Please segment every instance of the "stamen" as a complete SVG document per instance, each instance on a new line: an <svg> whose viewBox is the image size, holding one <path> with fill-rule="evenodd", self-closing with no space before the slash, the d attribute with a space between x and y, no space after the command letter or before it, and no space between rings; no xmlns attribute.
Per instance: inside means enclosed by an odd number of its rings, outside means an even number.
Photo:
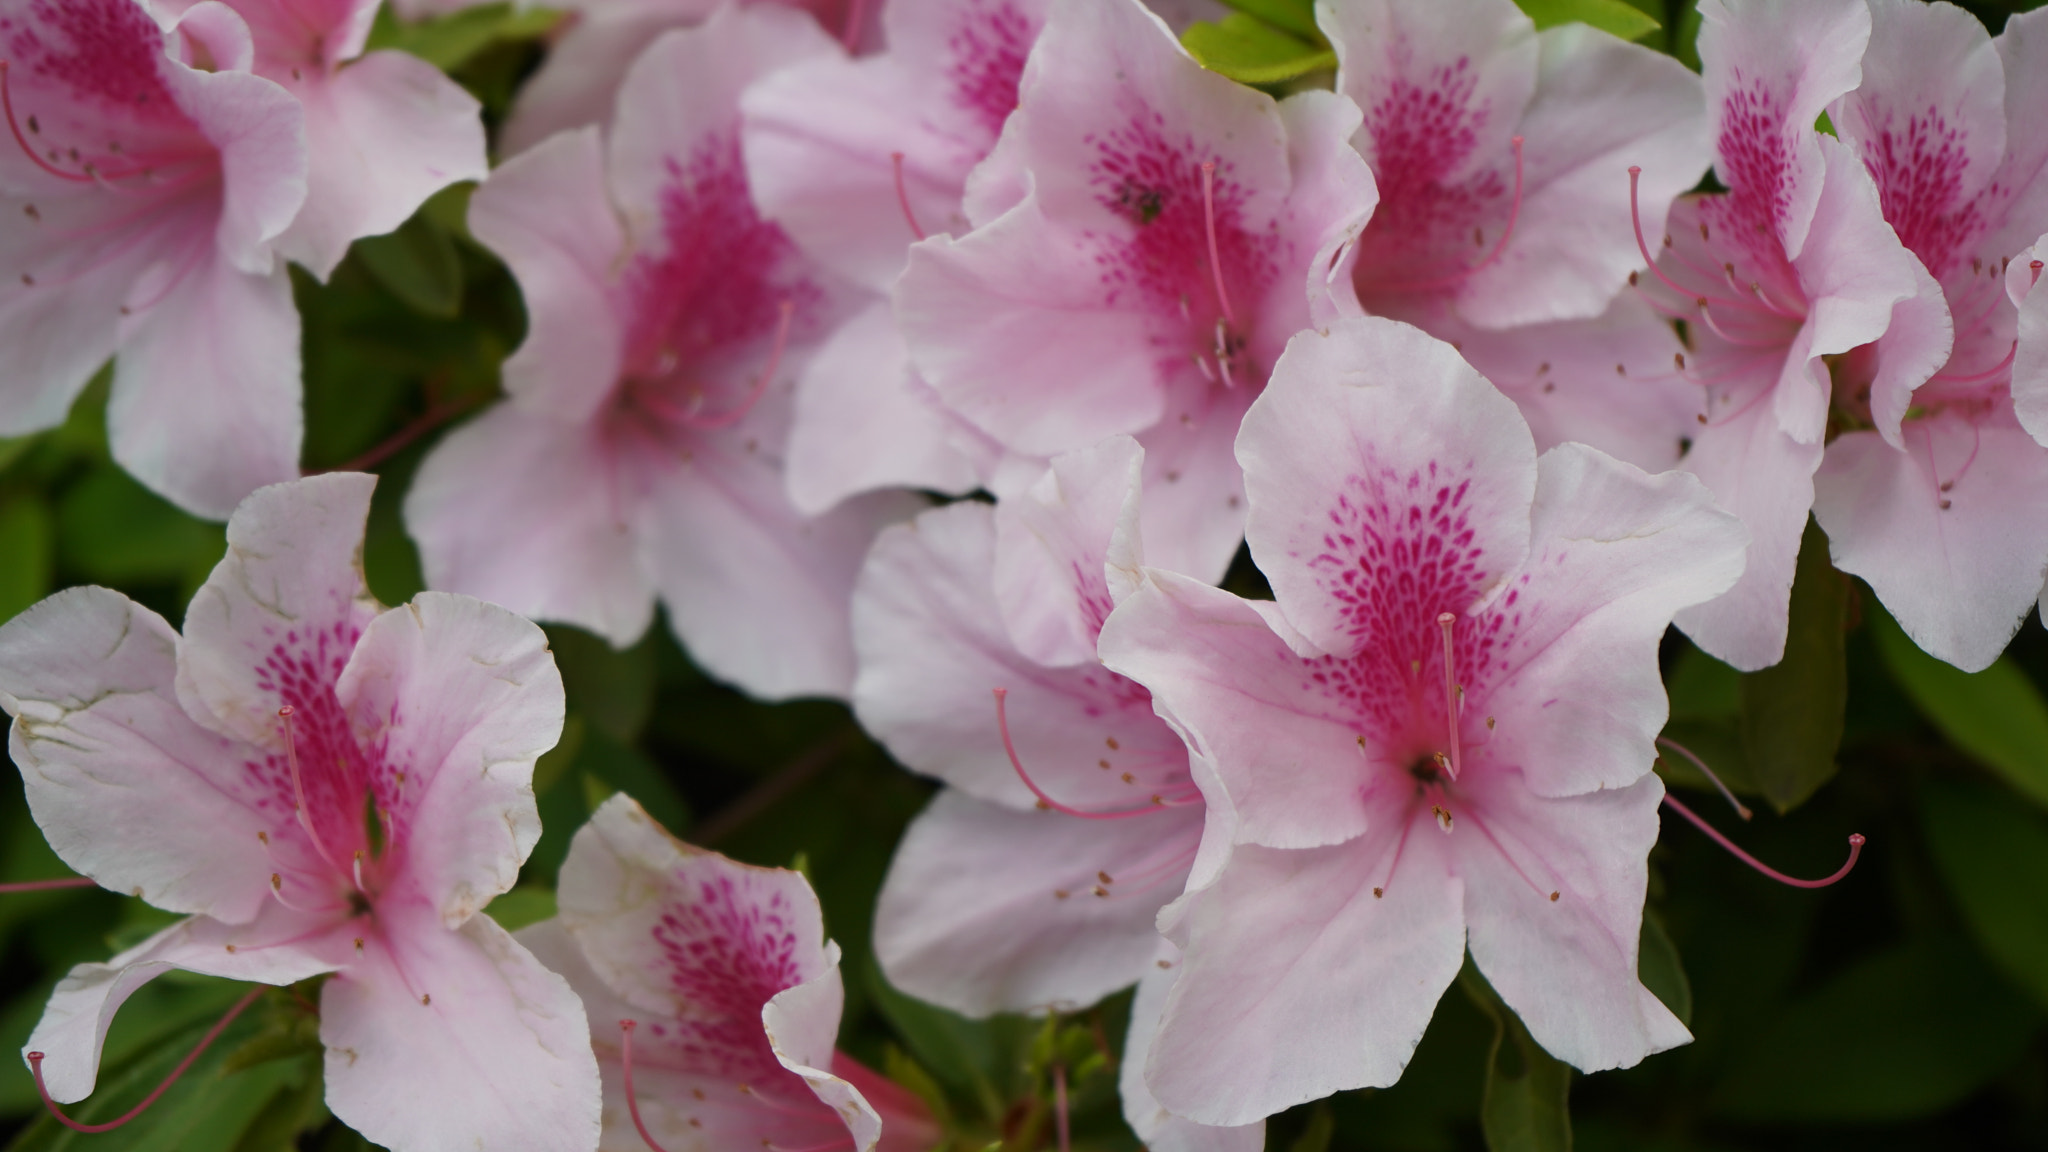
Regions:
<svg viewBox="0 0 2048 1152"><path fill-rule="evenodd" d="M1715 334L1728 343L1739 347L1765 349L1782 347L1785 342L1781 340L1768 340L1762 341L1748 340L1735 336L1722 327L1715 317L1708 298L1701 296L1694 299L1700 317Z"/></svg>
<svg viewBox="0 0 2048 1152"><path fill-rule="evenodd" d="M295 731L292 721L295 711L292 705L285 705L277 711L284 727L290 776L293 787L298 821L309 837L318 854L338 873L342 870L337 861L321 839L310 817L295 747Z"/></svg>
<svg viewBox="0 0 2048 1152"><path fill-rule="evenodd" d="M1003 747L1016 773L1041 804L1053 810L1085 819L1112 820L1148 815L1170 807L1181 806L1185 801L1168 802L1155 794L1151 807L1101 813L1092 813L1065 805L1049 796L1032 779L1024 767L1014 747L1006 716L1006 703L1007 689L999 687L992 690Z"/></svg>
<svg viewBox="0 0 2048 1152"><path fill-rule="evenodd" d="M1635 238L1641 255L1649 271L1667 286L1685 298L1696 298L1697 294L1676 283L1672 278L1663 272L1649 252L1644 237L1639 212L1639 180L1641 172L1640 166L1631 165L1628 170L1630 179L1630 209Z"/></svg>
<svg viewBox="0 0 2048 1152"><path fill-rule="evenodd" d="M1211 268L1220 309L1226 322L1234 326L1236 322L1227 292L1221 267L1215 219L1213 185L1216 165L1214 161L1205 161L1201 164L1205 223Z"/></svg>
<svg viewBox="0 0 2048 1152"><path fill-rule="evenodd" d="M780 305L780 320L767 363L746 398L731 411L711 416L702 416L693 411L682 409L652 396L644 396L640 400L661 415L687 427L700 430L716 430L734 425L746 417L766 394L778 369L793 317L794 302L785 298Z"/></svg>
<svg viewBox="0 0 2048 1152"><path fill-rule="evenodd" d="M18 882L0 884L0 894L21 893L48 890L93 887L97 885L96 881L87 877L71 877L65 878Z"/></svg>
<svg viewBox="0 0 2048 1152"><path fill-rule="evenodd" d="M10 62L0 59L0 109L4 109L9 128L22 151L40 168L49 174L65 180L80 183L94 183L94 177L88 174L77 174L64 171L55 167L44 159L22 131L17 119L11 99Z"/></svg>
<svg viewBox="0 0 2048 1152"><path fill-rule="evenodd" d="M891 153L895 192L901 212L916 240L922 241L927 238L926 232L920 227L908 198L904 174L904 165L905 153L898 151Z"/></svg>
<svg viewBox="0 0 2048 1152"><path fill-rule="evenodd" d="M637 1021L622 1018L619 1022L622 1032L622 1076L630 1115L636 1129L643 1140L653 1152L666 1152L662 1145L649 1132L641 1116L634 1090L632 1060L632 1040Z"/></svg>
<svg viewBox="0 0 2048 1152"><path fill-rule="evenodd" d="M197 1059L265 989L265 984L253 987L222 1016L202 1039L156 1088L131 1110L115 1120L98 1124L83 1124L65 1115L50 1096L46 1087L41 1066L46 1055L38 1050L26 1053L37 1089L46 1108L58 1122L74 1131L84 1134L98 1134L116 1129L133 1120L149 1107L184 1074Z"/></svg>
<svg viewBox="0 0 2048 1152"><path fill-rule="evenodd" d="M1951 374L1944 372L1937 372L1929 379L1958 383L1970 383L1992 378L2009 370L2016 359L2017 341L2016 339L2005 357L1991 368L1971 374Z"/></svg>
<svg viewBox="0 0 2048 1152"><path fill-rule="evenodd" d="M1843 879L1854 868L1866 839L1861 833L1849 835L1850 854L1844 864L1830 876L1816 880L1803 880L1786 875L1764 864L1738 846L1667 792L1662 801L1697 827L1723 848L1761 874L1790 886L1811 889L1829 886Z"/></svg>
<svg viewBox="0 0 2048 1152"><path fill-rule="evenodd" d="M1722 795L1742 820L1746 822L1752 819L1753 811L1740 802L1732 792L1701 758L1679 743L1659 735L1654 742L1676 753L1688 761L1704 775Z"/></svg>
<svg viewBox="0 0 2048 1152"><path fill-rule="evenodd" d="M1456 616L1448 611L1438 615L1437 621L1442 632L1444 655L1444 677L1450 749L1447 767L1451 779L1456 782L1462 769L1460 738L1460 698L1463 690L1454 682L1454 645L1453 632ZM1445 830L1450 830L1447 813L1442 819Z"/></svg>
<svg viewBox="0 0 2048 1152"><path fill-rule="evenodd" d="M2030 283L2030 287L2037 284L2042 274L2044 266L2044 260L2037 259L2030 262L2030 270L2031 276Z"/></svg>

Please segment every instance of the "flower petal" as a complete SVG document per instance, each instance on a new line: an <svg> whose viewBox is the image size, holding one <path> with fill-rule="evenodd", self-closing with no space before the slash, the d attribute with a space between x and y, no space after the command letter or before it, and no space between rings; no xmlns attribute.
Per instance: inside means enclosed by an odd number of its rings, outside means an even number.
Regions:
<svg viewBox="0 0 2048 1152"><path fill-rule="evenodd" d="M998 502L994 514L995 541L991 577L998 611L1019 654L1050 667L1069 667L1095 661L1097 634L1113 605L1104 573L1112 541L1120 535L1135 543L1144 450L1128 437L1114 437L1093 448L1065 454L1052 460L1045 476L1024 492ZM1128 568L1143 566L1142 550L1125 560Z"/></svg>
<svg viewBox="0 0 2048 1152"><path fill-rule="evenodd" d="M1145 1081L1145 1070L1166 1000L1181 963L1180 950L1168 942L1159 940L1154 962L1140 982L1132 1008L1118 1080L1124 1118L1150 1152L1261 1152L1265 1147L1265 1124L1261 1121L1237 1127L1217 1128L1197 1124L1173 1115L1158 1105Z"/></svg>

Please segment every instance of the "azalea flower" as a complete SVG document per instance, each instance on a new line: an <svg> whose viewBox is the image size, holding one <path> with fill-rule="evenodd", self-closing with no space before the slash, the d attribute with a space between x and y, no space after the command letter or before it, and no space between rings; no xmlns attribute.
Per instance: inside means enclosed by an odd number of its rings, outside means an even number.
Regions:
<svg viewBox="0 0 2048 1152"><path fill-rule="evenodd" d="M940 1135L919 1098L833 1049L843 1004L838 946L825 939L820 906L806 879L798 872L746 865L672 839L629 796L608 799L575 836L560 875L559 916L521 931L519 938L567 978L585 1002L604 1080L604 1150L694 1152L765 1148L828 1152L927 1152Z"/></svg>
<svg viewBox="0 0 2048 1152"><path fill-rule="evenodd" d="M306 203L276 243L277 251L325 280L355 239L390 232L406 221L431 194L454 182L482 179L488 170L479 103L434 66L401 51L362 52L379 0L222 0L248 23L254 44L253 71L291 91L304 108L308 155ZM188 12L200 0L151 0L159 16Z"/></svg>
<svg viewBox="0 0 2048 1152"><path fill-rule="evenodd" d="M1359 122L1356 107L1337 94L1305 91L1280 102L1201 68L1138 0L1054 0L1021 79L1019 104L994 151L971 180L963 209L973 230L958 239L935 233L915 246L896 291L897 312L913 363L946 405L1012 453L1043 457L1088 446L1111 434L1135 434L1164 483L1148 487L1146 510L1200 542L1197 576L1219 576L1241 537L1242 497L1226 445L1288 336L1311 321L1310 297L1350 296L1349 281L1328 279L1332 260L1361 230L1374 202L1370 175L1347 141ZM1162 546L1169 533L1148 523L1146 538Z"/></svg>
<svg viewBox="0 0 2048 1152"><path fill-rule="evenodd" d="M255 487L297 476L301 427L297 315L278 247L308 196L305 112L289 91L256 73L252 31L237 14L219 5L196 5L162 28L136 0L5 0L0 3L0 89L13 145L0 151L0 341L10 352L0 387L0 436L22 435L58 424L96 369L117 355L107 421L113 457L143 482L195 514L224 518Z"/></svg>
<svg viewBox="0 0 2048 1152"><path fill-rule="evenodd" d="M1830 120L1875 180L1885 218L1937 284L1954 328L1954 345L1944 364L1916 389L1880 383L1892 358L1913 359L1928 336L1898 322L1875 343L1836 364L1835 422L1847 430L1831 441L1815 480L1815 515L1829 536L1835 566L1866 579L1909 636L1930 653L1971 671L1986 667L1999 655L2037 599L2048 564L2048 449L2027 433L2014 409L2018 314L2006 291L2011 259L2048 227L2048 189L2039 178L2048 158L2048 130L2037 123L2048 86L2048 15L2015 16L1995 40L1971 14L1950 5L1871 0L1872 29L1860 86L1830 105Z"/></svg>
<svg viewBox="0 0 2048 1152"><path fill-rule="evenodd" d="M1699 47L1714 124L1717 176L1729 191L1685 197L1673 208L1663 240L1643 231L1644 257L1656 246L1655 263L1637 284L1657 308L1686 323L1690 346L1679 371L1699 389L1696 427L1682 467L1702 477L1723 507L1741 517L1753 533L1747 568L1733 591L1680 613L1677 622L1704 650L1741 669L1776 664L1783 652L1793 571L1828 427L1832 386L1829 359L1893 335L1867 378L1872 410L1892 412L1948 358L1950 337L1939 288L1886 223L1871 176L1847 145L1811 127L1830 102L1857 87L1871 23L1864 0L1703 0Z"/></svg>
<svg viewBox="0 0 2048 1152"><path fill-rule="evenodd" d="M1156 916L1203 869L1197 854L1207 816L1181 739L1153 711L1145 689L1099 666L1096 637L1117 597L1134 586L1144 560L1138 525L1143 452L1133 440L1120 436L1091 449L1059 456L1036 485L994 506L962 501L882 533L855 588L856 714L902 763L949 784L905 833L879 898L875 951L893 986L970 1016L1084 1006L1134 982L1164 976ZM1147 1096L1125 1093L1126 1115L1148 1146L1163 1152L1201 1147L1262 1148L1263 1125L1219 1133L1160 1114ZM1155 1022L1139 1013L1130 1028L1141 1041Z"/></svg>
<svg viewBox="0 0 2048 1152"><path fill-rule="evenodd" d="M911 243L933 233L960 235L970 227L963 204L970 172L989 154L1015 106L1024 63L1044 21L1046 0L892 0L880 9L888 50L854 60L842 54L821 55L764 78L745 95L743 145L756 202L806 254L882 294L903 270ZM875 351L849 356L821 354L799 385L791 441L791 498L806 512L822 511L854 493L899 485L959 494L979 486L992 457L961 445L973 435L943 408L911 367L887 304L879 304L840 337ZM889 371L869 370L879 353L893 357Z"/></svg>
<svg viewBox="0 0 2048 1152"><path fill-rule="evenodd" d="M151 611L106 588L78 587L57 594L0 627L0 703L14 719L9 742L34 817L60 858L104 886L188 917L104 964L80 964L58 986L26 1049L49 1098L70 1103L92 1092L103 1039L122 1001L169 968L281 986L331 972L319 992L327 1105L346 1124L395 1152L466 1147L554 1150L596 1147L600 1090L577 997L481 909L512 884L541 831L530 782L535 759L557 741L564 713L561 683L541 630L500 607L434 591L385 611L366 592L357 560L375 478L343 472L260 489L228 521L228 553L192 601L182 636Z"/></svg>
<svg viewBox="0 0 2048 1152"><path fill-rule="evenodd" d="M1682 348L1668 323L1622 287L1641 262L1627 221L1627 166L1644 167L1643 210L1655 228L1674 196L1691 188L1710 161L1700 79L1671 58L1575 22L1542 31L1511 0L1343 0L1319 8L1319 19L1340 60L1338 86L1364 113L1355 141L1374 173L1381 201L1346 261L1365 311L1414 323L1451 344L1521 406L1542 447L1568 440L1588 443L1654 471L1675 465L1696 404L1670 367Z"/></svg>
<svg viewBox="0 0 2048 1152"><path fill-rule="evenodd" d="M1241 1124L1335 1091L1394 1082L1466 952L1549 1052L1585 1071L1622 1066L1690 1039L1682 1024L1636 979L1638 931L1662 785L1650 771L1665 710L1656 652L1674 611L1723 592L1741 571L1744 530L1684 473L1653 476L1578 444L1561 445L1540 456L1517 409L1444 344L1396 321L1355 318L1295 337L1237 440L1250 500L1249 545L1276 598L1256 603L1157 569L1116 607L1100 635L1104 664L1148 688L1156 708L1214 773L1195 775L1212 808L1228 814L1231 849L1219 872L1162 919L1185 955L1151 1046L1145 1080L1166 1110L1209 1125Z"/></svg>
<svg viewBox="0 0 2048 1152"><path fill-rule="evenodd" d="M748 84L773 69L836 49L804 14L768 5L723 10L701 27L668 33L642 55L621 87L619 116L607 138L592 127L558 135L500 167L472 199L471 231L509 263L528 302L529 336L504 369L509 400L445 439L424 464L407 498L406 515L431 585L476 594L532 616L580 624L623 648L647 629L658 591L680 639L707 670L763 698L845 694L854 673L846 606L861 557L877 529L920 506L906 493L874 493L808 519L785 496L782 458L789 421L788 373L794 373L861 303L857 290L799 254L779 228L756 215L739 158L737 97Z"/></svg>

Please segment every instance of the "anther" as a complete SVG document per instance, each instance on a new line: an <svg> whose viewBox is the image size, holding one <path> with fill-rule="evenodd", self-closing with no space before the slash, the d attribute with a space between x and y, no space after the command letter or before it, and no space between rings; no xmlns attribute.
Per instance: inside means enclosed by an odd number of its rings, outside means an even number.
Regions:
<svg viewBox="0 0 2048 1152"><path fill-rule="evenodd" d="M1460 742L1460 698L1463 690L1455 683L1454 652L1454 633L1455 613L1445 612L1436 617L1442 633L1444 657L1444 677L1450 748L1449 761L1445 766L1452 780L1457 780L1462 769ZM1448 832L1448 815L1444 817L1445 828Z"/></svg>
<svg viewBox="0 0 2048 1152"><path fill-rule="evenodd" d="M264 990L263 984L252 988L223 1015L200 1041L157 1087L130 1111L114 1120L98 1124L83 1124L65 1115L48 1093L42 1070L43 1052L31 1051L26 1054L38 1092L46 1108L59 1123L72 1130L84 1134L95 1134L114 1130L133 1120L149 1107L184 1074L197 1059Z"/></svg>
<svg viewBox="0 0 2048 1152"><path fill-rule="evenodd" d="M1453 818L1449 810L1440 805L1433 805L1431 811L1441 830L1447 834L1452 831L1453 823Z"/></svg>
<svg viewBox="0 0 2048 1152"><path fill-rule="evenodd" d="M1833 874L1817 880L1807 880L1791 877L1764 864L1738 846L1667 792L1662 801L1697 827L1723 848L1761 874L1790 886L1809 889L1830 886L1845 877L1855 866L1866 839L1861 833L1849 835L1850 854L1843 865Z"/></svg>
<svg viewBox="0 0 2048 1152"><path fill-rule="evenodd" d="M2044 261L2037 259L2030 262L2030 271L2031 275L2030 286L2038 283L2044 267Z"/></svg>
<svg viewBox="0 0 2048 1152"><path fill-rule="evenodd" d="M1373 895L1376 899L1383 898L1384 888L1375 886L1372 890Z"/></svg>
<svg viewBox="0 0 2048 1152"><path fill-rule="evenodd" d="M904 172L905 153L898 151L891 153L895 193L903 216L916 240L922 241L928 236L920 226L915 216L907 194Z"/></svg>
<svg viewBox="0 0 2048 1152"><path fill-rule="evenodd" d="M666 1152L662 1145L649 1132L641 1116L634 1089L632 1055L632 1041L637 1022L629 1019L621 1019L619 1023L622 1033L621 1063L623 1080L630 1116L639 1134L653 1152Z"/></svg>
<svg viewBox="0 0 2048 1152"><path fill-rule="evenodd" d="M1235 324L1234 314L1228 296L1221 267L1215 217L1213 184L1216 165L1214 161L1204 161L1201 165L1205 223L1210 263L1219 305L1224 320L1231 325Z"/></svg>

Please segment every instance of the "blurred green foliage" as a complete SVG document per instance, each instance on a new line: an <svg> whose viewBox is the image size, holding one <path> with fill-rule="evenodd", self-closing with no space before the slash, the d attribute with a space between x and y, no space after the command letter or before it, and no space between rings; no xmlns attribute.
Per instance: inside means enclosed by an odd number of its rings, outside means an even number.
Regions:
<svg viewBox="0 0 2048 1152"><path fill-rule="evenodd" d="M1747 825L1717 805L1704 776L1677 754L1658 762L1660 775L1759 856L1797 875L1832 871L1848 831L1870 836L1863 864L1842 885L1820 892L1790 891L1748 872L1687 825L1673 822L1653 854L1639 973L1697 1039L1631 1069L1577 1076L1545 1054L1472 968L1444 999L1400 1083L1300 1107L1273 1120L1268 1147L1303 1152L1440 1152L1479 1148L1643 1152L1859 1148L1859 1152L2048 1149L2048 676L2048 632L2030 618L2004 659L1967 675L1919 653L1863 587L1835 572L1812 537L1802 552L1788 664L1744 676L1673 636L1666 648L1671 738L1709 763L1736 794L1771 802ZM838 704L753 702L704 676L660 623L625 652L569 627L548 628L570 698L564 739L535 772L545 831L518 884L489 910L513 928L550 915L554 878L573 832L604 797L625 790L678 834L754 863L804 867L846 956L843 1048L928 1100L958 1150L1021 1152L1051 1147L1053 1084L1068 1083L1075 1148L1130 1152L1114 1091L1130 994L1069 1017L973 1021L903 996L884 980L868 942L874 901L897 840L932 788L894 765ZM368 467L382 474L364 555L373 592L393 604L421 589L420 565L397 512L412 471L434 438L496 397L499 367L525 328L516 284L463 228L468 188L444 192L395 234L361 243L325 285L296 276L306 341L307 468ZM57 588L88 582L115 586L174 621L223 550L222 528L181 514L114 468L105 449L103 379L57 430L0 444L0 620ZM82 1138L43 1118L26 1068L0 1074L0 1137L13 1149L370 1152L321 1105L316 984L265 992L142 1120L110 1134ZM72 889L0 896L0 1049L21 1047L58 976L160 929L168 917L106 891ZM142 989L114 1021L96 1094L71 1112L87 1121L118 1115L153 1087L240 994L235 985L174 973ZM452 71L498 121L558 16L499 3L412 27L380 14L371 42L415 52ZM1188 41L1203 61L1266 85L1310 77L1334 63L1302 0L1231 0L1234 14ZM1584 20L1694 63L1698 16L1683 0L1525 0L1539 25ZM0 882L63 876L12 781L0 790ZM2021 3L1971 4L1994 28ZM1258 596L1264 581L1240 563L1231 587Z"/></svg>

